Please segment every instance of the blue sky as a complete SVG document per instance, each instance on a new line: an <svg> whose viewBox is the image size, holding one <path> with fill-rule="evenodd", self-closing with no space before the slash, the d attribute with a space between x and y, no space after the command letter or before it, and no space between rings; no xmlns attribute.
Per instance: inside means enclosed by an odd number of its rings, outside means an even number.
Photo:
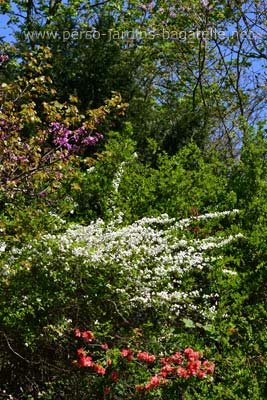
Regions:
<svg viewBox="0 0 267 400"><path fill-rule="evenodd" d="M7 24L9 17L5 15L0 14L0 37L4 37L4 40L8 42L12 42L13 34L13 29L9 26Z"/></svg>

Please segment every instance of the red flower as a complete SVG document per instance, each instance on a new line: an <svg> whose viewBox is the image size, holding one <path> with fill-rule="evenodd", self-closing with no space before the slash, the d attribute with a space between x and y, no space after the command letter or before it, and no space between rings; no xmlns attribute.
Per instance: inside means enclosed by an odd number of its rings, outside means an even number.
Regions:
<svg viewBox="0 0 267 400"><path fill-rule="evenodd" d="M210 362L207 360L205 360L202 364L205 369L207 374L213 374L214 372L215 367L215 363L211 362Z"/></svg>
<svg viewBox="0 0 267 400"><path fill-rule="evenodd" d="M106 350L110 347L107 346L109 345L105 343L106 344L102 344L101 347L102 349Z"/></svg>
<svg viewBox="0 0 267 400"><path fill-rule="evenodd" d="M187 368L188 368L187 373L191 376L196 375L196 374L200 367L201 363L200 361L195 361L197 362L192 362L188 363Z"/></svg>
<svg viewBox="0 0 267 400"><path fill-rule="evenodd" d="M180 377L188 378L189 377L186 369L180 366L177 368L177 376Z"/></svg>
<svg viewBox="0 0 267 400"><path fill-rule="evenodd" d="M78 349L77 352L78 356L83 356L85 353L84 349L82 348Z"/></svg>
<svg viewBox="0 0 267 400"><path fill-rule="evenodd" d="M203 370L199 370L197 373L197 377L201 379L205 377L206 375L206 374Z"/></svg>
<svg viewBox="0 0 267 400"><path fill-rule="evenodd" d="M160 377L157 375L156 375L150 379L150 383L154 386L158 386L160 382Z"/></svg>
<svg viewBox="0 0 267 400"><path fill-rule="evenodd" d="M92 361L92 358L89 356L85 356L83 355L78 362L78 364L82 367L92 367L94 365Z"/></svg>
<svg viewBox="0 0 267 400"><path fill-rule="evenodd" d="M179 352L177 352L171 356L171 358L172 362L173 362L177 364L178 364L182 363L183 359L182 354Z"/></svg>
<svg viewBox="0 0 267 400"><path fill-rule="evenodd" d="M150 363L155 361L156 357L153 355L149 355L149 353L147 352L138 352L137 357L137 358L146 362L149 362Z"/></svg>
<svg viewBox="0 0 267 400"><path fill-rule="evenodd" d="M112 364L112 360L110 359L111 358L107 359L106 363L108 367L109 366Z"/></svg>
<svg viewBox="0 0 267 400"><path fill-rule="evenodd" d="M123 357L127 357L128 361L129 362L133 361L134 357L133 356L133 351L131 350L123 349L121 350L121 354Z"/></svg>
<svg viewBox="0 0 267 400"><path fill-rule="evenodd" d="M91 331L87 330L89 331L86 331L82 333L82 338L83 336L84 341L88 342L93 340L94 339L94 335Z"/></svg>
<svg viewBox="0 0 267 400"><path fill-rule="evenodd" d="M160 360L161 363L164 364L171 364L169 363L181 364L183 362L183 358L181 353L180 352L176 352L176 353L169 357L166 357Z"/></svg>
<svg viewBox="0 0 267 400"><path fill-rule="evenodd" d="M129 353L130 351L131 353L131 350L123 349L121 350L121 354L123 357L127 357Z"/></svg>
<svg viewBox="0 0 267 400"><path fill-rule="evenodd" d="M106 371L106 369L97 364L94 364L93 366L95 371L99 374L104 375Z"/></svg>
<svg viewBox="0 0 267 400"><path fill-rule="evenodd" d="M81 333L79 329L75 329L74 332L75 336L77 337L81 337Z"/></svg>
<svg viewBox="0 0 267 400"><path fill-rule="evenodd" d="M110 377L113 382L117 382L119 378L119 374L117 372L113 371L110 375Z"/></svg>
<svg viewBox="0 0 267 400"><path fill-rule="evenodd" d="M160 380L161 382L162 377L158 375L156 375L151 378L149 383L145 385L145 389L147 390L151 390L151 389L160 385Z"/></svg>
<svg viewBox="0 0 267 400"><path fill-rule="evenodd" d="M195 352L193 349L189 348L188 348L184 350L184 353L189 361L196 361L200 358L200 354L199 352Z"/></svg>
<svg viewBox="0 0 267 400"><path fill-rule="evenodd" d="M170 367L172 366L168 364L166 365L165 366L161 368L161 374L164 378L168 375L173 373L176 369L177 368Z"/></svg>

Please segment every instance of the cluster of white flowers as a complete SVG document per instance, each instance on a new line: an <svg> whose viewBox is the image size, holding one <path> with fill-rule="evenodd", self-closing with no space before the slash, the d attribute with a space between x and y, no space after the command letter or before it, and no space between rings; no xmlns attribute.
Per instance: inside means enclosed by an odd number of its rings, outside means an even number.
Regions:
<svg viewBox="0 0 267 400"><path fill-rule="evenodd" d="M207 288L195 284L191 287L185 287L186 279L193 274L202 274L209 271L217 258L209 251L221 248L243 236L239 234L226 236L215 236L202 239L187 239L183 230L190 225L191 218L179 222L165 214L154 218L144 218L128 226L122 226L123 217L120 213L115 220L107 225L100 219L87 226L71 225L63 234L45 235L42 240L42 247L45 255L42 267L52 279L54 275L55 267L59 259L66 273L70 272L74 265L82 265L84 274L89 277L91 273L104 270L107 278L106 286L107 290L111 290L121 301L124 307L138 308L140 307L167 310L171 317L184 316L195 314L206 317L216 310L218 295ZM24 248L29 254L28 261L32 260L31 256L41 251L37 241L28 245ZM227 215L235 214L237 210L219 213L209 214L197 217L202 220L223 217ZM11 262L21 255L21 251L13 250L10 258ZM224 269L222 273L233 276L237 272Z"/></svg>
<svg viewBox="0 0 267 400"><path fill-rule="evenodd" d="M119 167L117 172L116 173L112 182L112 185L113 189L115 192L116 193L118 192L122 176L124 172L124 167L126 163L127 162L122 162Z"/></svg>
<svg viewBox="0 0 267 400"><path fill-rule="evenodd" d="M191 218L179 222L165 214L155 218L144 218L128 226L121 226L122 215L106 226L102 220L98 220L88 226L72 225L64 234L56 235L47 235L43 238L44 244L52 239L57 241L57 251L64 257L69 260L69 256L79 259L88 271L103 268L112 275L125 278L118 280L118 285L113 285L113 290L123 298L124 305L129 304L132 308L141 306L157 308L168 308L169 312L177 316L183 315L187 312L200 314L204 317L208 314L215 311L218 299L216 293L205 293L206 288L198 287L198 289L186 290L183 284L188 275L197 271L209 271L216 258L209 254L209 250L221 248L232 242L241 238L242 234L206 238L201 240L197 239L186 239L183 235L183 229L190 225ZM238 211L217 213L200 216L201 220L233 214ZM52 255L54 250L46 246L46 254ZM71 268L66 260L66 272ZM112 289L112 285L107 282L106 288ZM225 273L230 274L229 270L224 270ZM49 265L44 266L49 270ZM232 271L233 276L236 271Z"/></svg>
<svg viewBox="0 0 267 400"><path fill-rule="evenodd" d="M67 222L64 220L59 216L57 214L50 211L47 213L52 217L53 217L59 222L62 224L64 224Z"/></svg>
<svg viewBox="0 0 267 400"><path fill-rule="evenodd" d="M4 242L0 242L0 253L5 251L6 247L6 243Z"/></svg>
<svg viewBox="0 0 267 400"><path fill-rule="evenodd" d="M240 211L237 209L233 209L235 210L216 212L212 213L208 213L194 217L183 219L177 222L176 221L175 227L179 229L182 229L187 227L191 225L193 221L204 221L210 219L221 218L225 216L229 216L237 214Z"/></svg>
<svg viewBox="0 0 267 400"><path fill-rule="evenodd" d="M121 183L121 180L124 174L125 166L130 162L122 161L116 172L112 181L112 191L108 200L109 202L109 211L113 218L116 218L117 211L116 200L115 195L119 192L119 188ZM132 159L134 159L138 158L137 152L132 154Z"/></svg>

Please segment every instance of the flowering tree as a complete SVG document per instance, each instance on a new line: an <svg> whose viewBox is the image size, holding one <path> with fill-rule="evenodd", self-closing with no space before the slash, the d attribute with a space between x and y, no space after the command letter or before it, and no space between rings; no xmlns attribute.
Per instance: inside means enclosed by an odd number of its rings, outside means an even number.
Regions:
<svg viewBox="0 0 267 400"><path fill-rule="evenodd" d="M28 53L24 54L20 72L14 82L8 83L2 82L0 96L1 105L0 110L0 190L7 196L13 197L17 194L21 193L33 196L45 197L49 191L56 189L60 184L63 174L70 162L75 160L75 156L85 154L91 146L95 146L103 137L105 126L110 124L110 114L116 115L122 115L127 104L122 104L120 96L114 92L112 99L106 101L106 105L102 106L95 110L88 110L84 116L79 112L77 98L71 95L68 103L60 103L57 99L56 92L49 74L51 67L49 63L52 55L48 48L41 48L34 54ZM8 62L8 55L1 54L1 64Z"/></svg>

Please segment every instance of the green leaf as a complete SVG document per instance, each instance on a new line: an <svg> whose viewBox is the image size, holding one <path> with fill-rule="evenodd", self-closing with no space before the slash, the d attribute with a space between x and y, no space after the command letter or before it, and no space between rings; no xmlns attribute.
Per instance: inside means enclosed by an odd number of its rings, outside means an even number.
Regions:
<svg viewBox="0 0 267 400"><path fill-rule="evenodd" d="M182 320L186 328L195 328L195 323L190 319L185 319L185 318Z"/></svg>

